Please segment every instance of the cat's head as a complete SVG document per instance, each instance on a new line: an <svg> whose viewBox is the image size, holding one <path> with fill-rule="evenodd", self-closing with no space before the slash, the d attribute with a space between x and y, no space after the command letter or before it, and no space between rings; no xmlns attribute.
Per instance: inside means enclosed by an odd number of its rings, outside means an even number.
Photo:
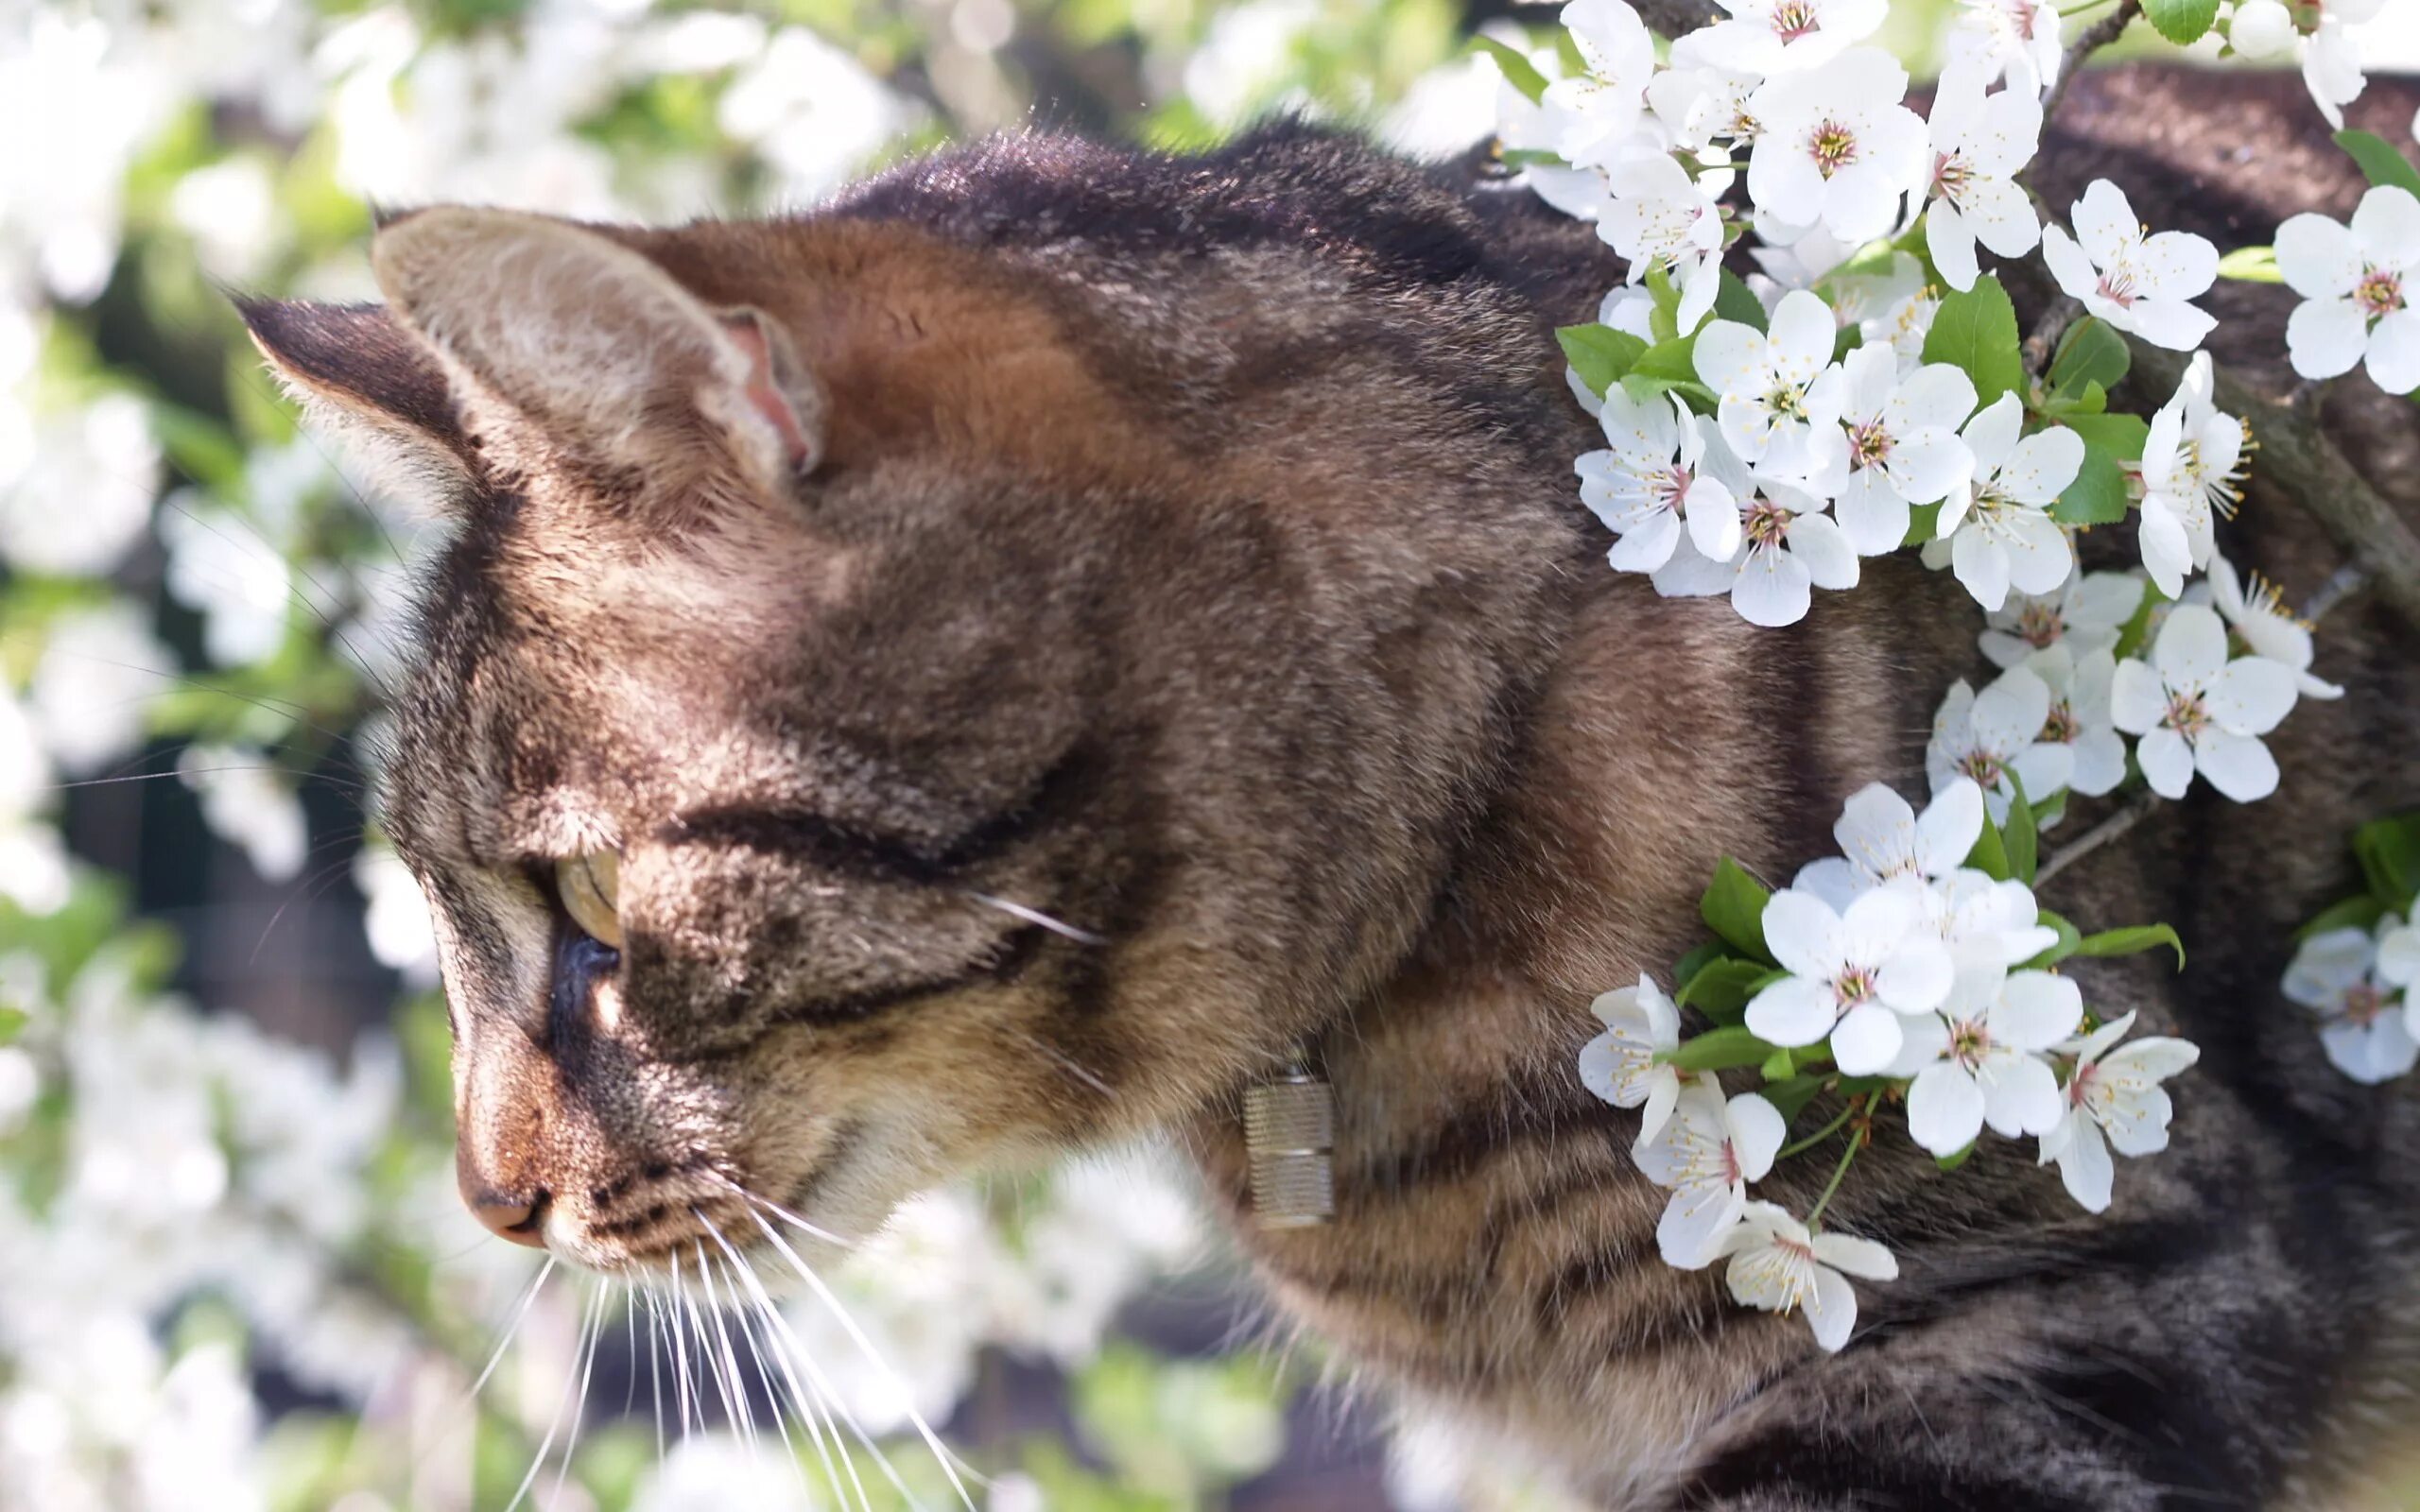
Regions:
<svg viewBox="0 0 2420 1512"><path fill-rule="evenodd" d="M596 1267L647 1266L698 1244L708 1222L743 1246L759 1235L743 1190L852 1236L923 1186L1213 1109L1402 958L1501 749L1499 706L1538 653L1537 556L1551 554L1553 501L1523 506L1445 398L1395 373L1255 370L1254 344L1304 318L1230 297L1231 331L1168 334L1182 308L1117 313L1072 280L890 225L810 221L641 232L447 207L389 223L373 247L385 306L247 305L257 342L317 415L406 457L456 525L424 593L418 665L399 701L385 821L433 905L454 1022L461 1185L492 1228Z"/></svg>

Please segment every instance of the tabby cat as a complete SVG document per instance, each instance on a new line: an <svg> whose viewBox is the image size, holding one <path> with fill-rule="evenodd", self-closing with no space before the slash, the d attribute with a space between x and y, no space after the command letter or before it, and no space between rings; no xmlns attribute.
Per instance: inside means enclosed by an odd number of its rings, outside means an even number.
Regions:
<svg viewBox="0 0 2420 1512"><path fill-rule="evenodd" d="M1841 1355L1655 1258L1658 1193L1629 1161L1636 1117L1593 1098L1574 1073L1595 993L1668 967L1699 936L1694 899L1718 855L1779 877L1820 851L1845 796L1877 778L1917 795L1932 702L1972 665L1976 615L1955 583L1899 558L1780 632L1612 573L1570 469L1593 430L1566 390L1552 327L1584 318L1622 271L1591 234L1484 170L1408 165L1331 131L1276 124L1203 157L1161 157L1039 134L940 153L794 218L642 230L447 207L389 219L372 248L386 306L246 305L258 343L310 407L398 457L458 524L425 594L419 666L402 698L387 823L435 908L454 1019L462 1191L493 1229L597 1269L644 1268L700 1239L700 1215L745 1237L751 1192L848 1236L932 1182L1155 1129L1189 1149L1282 1310L1407 1396L1493 1428L1605 1507L2122 1509L2346 1506L2410 1424L2420 1365L2420 1103L2340 1077L2275 988L2295 922L2355 886L2340 839L2357 821L2420 800L2420 654L2411 628L2358 599L2327 621L2319 669L2351 695L2298 709L2277 737L2282 793L2239 810L2202 790L2059 878L2045 901L2082 918L2173 920L2193 959L2088 965L2092 1001L2201 1044L2168 1157L2127 1166L2108 1216L2082 1215L2026 1147L1987 1143L1955 1182L1902 1141L1881 1143L1832 1212L1904 1257ZM2308 207L2345 214L2362 187L2292 80L2132 69L2084 78L2040 159L2049 202L2112 176L2159 225L2238 246ZM1251 1223L1239 1101L1301 1046L1336 1090L1335 1222L1278 1231ZM2329 421L2366 473L2420 519L2420 426L2409 406L2345 380ZM2227 550L2299 595L2340 560L2314 524L2256 485ZM2284 289L2221 284L2221 362L2282 390ZM2420 89L2376 80L2355 123L2407 133ZM1803 1211L1823 1173L1783 1170L1775 1197Z"/></svg>

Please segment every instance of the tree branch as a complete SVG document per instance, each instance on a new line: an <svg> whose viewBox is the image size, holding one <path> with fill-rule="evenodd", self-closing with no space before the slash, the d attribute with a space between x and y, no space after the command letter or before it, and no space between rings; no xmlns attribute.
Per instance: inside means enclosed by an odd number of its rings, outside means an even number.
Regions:
<svg viewBox="0 0 2420 1512"><path fill-rule="evenodd" d="M2115 40L2139 11L2139 0L2120 0L2116 9L2088 26L2066 49L2062 58L2058 76L2043 101L2043 118L2046 124L2053 118L2066 93L2092 53Z"/></svg>
<svg viewBox="0 0 2420 1512"><path fill-rule="evenodd" d="M2147 788L2138 791L2122 806L2076 839L2041 861L2031 884L2037 892L2065 868L2128 833L2156 807L2160 799Z"/></svg>

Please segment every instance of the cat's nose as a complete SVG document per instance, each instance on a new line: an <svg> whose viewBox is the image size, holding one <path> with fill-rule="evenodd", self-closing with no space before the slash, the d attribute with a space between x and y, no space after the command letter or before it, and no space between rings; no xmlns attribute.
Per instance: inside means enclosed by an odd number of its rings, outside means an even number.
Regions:
<svg viewBox="0 0 2420 1512"><path fill-rule="evenodd" d="M458 1160L458 1185L464 1204L490 1232L515 1244L536 1248L545 1248L544 1225L551 1195L542 1188L526 1196L500 1192L465 1160Z"/></svg>

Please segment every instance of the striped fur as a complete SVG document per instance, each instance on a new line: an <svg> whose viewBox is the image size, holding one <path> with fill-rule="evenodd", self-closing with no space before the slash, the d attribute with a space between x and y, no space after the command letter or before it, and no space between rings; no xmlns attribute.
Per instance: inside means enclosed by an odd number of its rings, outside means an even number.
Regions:
<svg viewBox="0 0 2420 1512"><path fill-rule="evenodd" d="M251 307L263 347L308 401L430 459L461 524L435 585L392 776L392 829L439 909L455 1014L465 1180L547 1200L556 1247L596 1266L648 1265L737 1183L855 1231L929 1181L1151 1128L1184 1139L1285 1313L1408 1394L1492 1424L1606 1507L1691 1509L2309 1507L2355 1504L2360 1470L2394 1444L2414 1381L2413 1100L2336 1078L2274 988L2293 923L2352 885L2337 838L2361 818L2420 800L2420 663L2410 629L2356 602L2327 623L2321 665L2351 696L2297 710L2278 739L2285 791L2241 811L2196 795L2057 881L2048 902L2090 921L2173 920L2195 950L2181 976L2148 959L2081 970L2091 1001L2202 1043L2169 1156L2125 1167L2112 1213L2088 1220L2014 1146L1987 1146L1955 1181L1887 1139L1832 1211L1905 1257L1841 1357L1653 1257L1658 1194L1629 1165L1634 1118L1590 1098L1572 1072L1592 995L1688 948L1698 887L1722 853L1776 876L1821 850L1841 800L1876 778L1916 792L1932 703L1973 662L1974 611L1945 579L1893 559L1784 632L1608 573L1568 466L1591 443L1550 338L1619 275L1589 234L1477 174L1409 167L1318 130L1276 126L1204 159L1159 159L1040 135L940 155L796 220L587 232L662 272L612 301L550 287L542 313L485 312L442 258L395 275L392 312ZM2161 226L2254 241L2293 209L2348 209L2360 187L2289 81L2129 71L2087 78L2043 162L2054 203L2107 173ZM1244 1217L1239 1092L1303 1040L1339 1091L1337 1223L1261 1234ZM679 372L626 358L738 309L775 331L819 466L790 485L725 455L715 345ZM557 991L570 932L544 884L549 857L620 848L629 948L605 979ZM2420 471L2411 410L2348 383L2330 418L2373 479L2410 505ZM2314 527L2256 486L2229 553L2299 593L2336 565ZM2280 385L2282 290L2223 285L2221 361ZM2377 81L2355 115L2399 130L2420 92ZM1037 926L983 898L1042 909L1103 944ZM1822 1173L1784 1169L1775 1194L1803 1205ZM549 372L551 350L616 359Z"/></svg>

